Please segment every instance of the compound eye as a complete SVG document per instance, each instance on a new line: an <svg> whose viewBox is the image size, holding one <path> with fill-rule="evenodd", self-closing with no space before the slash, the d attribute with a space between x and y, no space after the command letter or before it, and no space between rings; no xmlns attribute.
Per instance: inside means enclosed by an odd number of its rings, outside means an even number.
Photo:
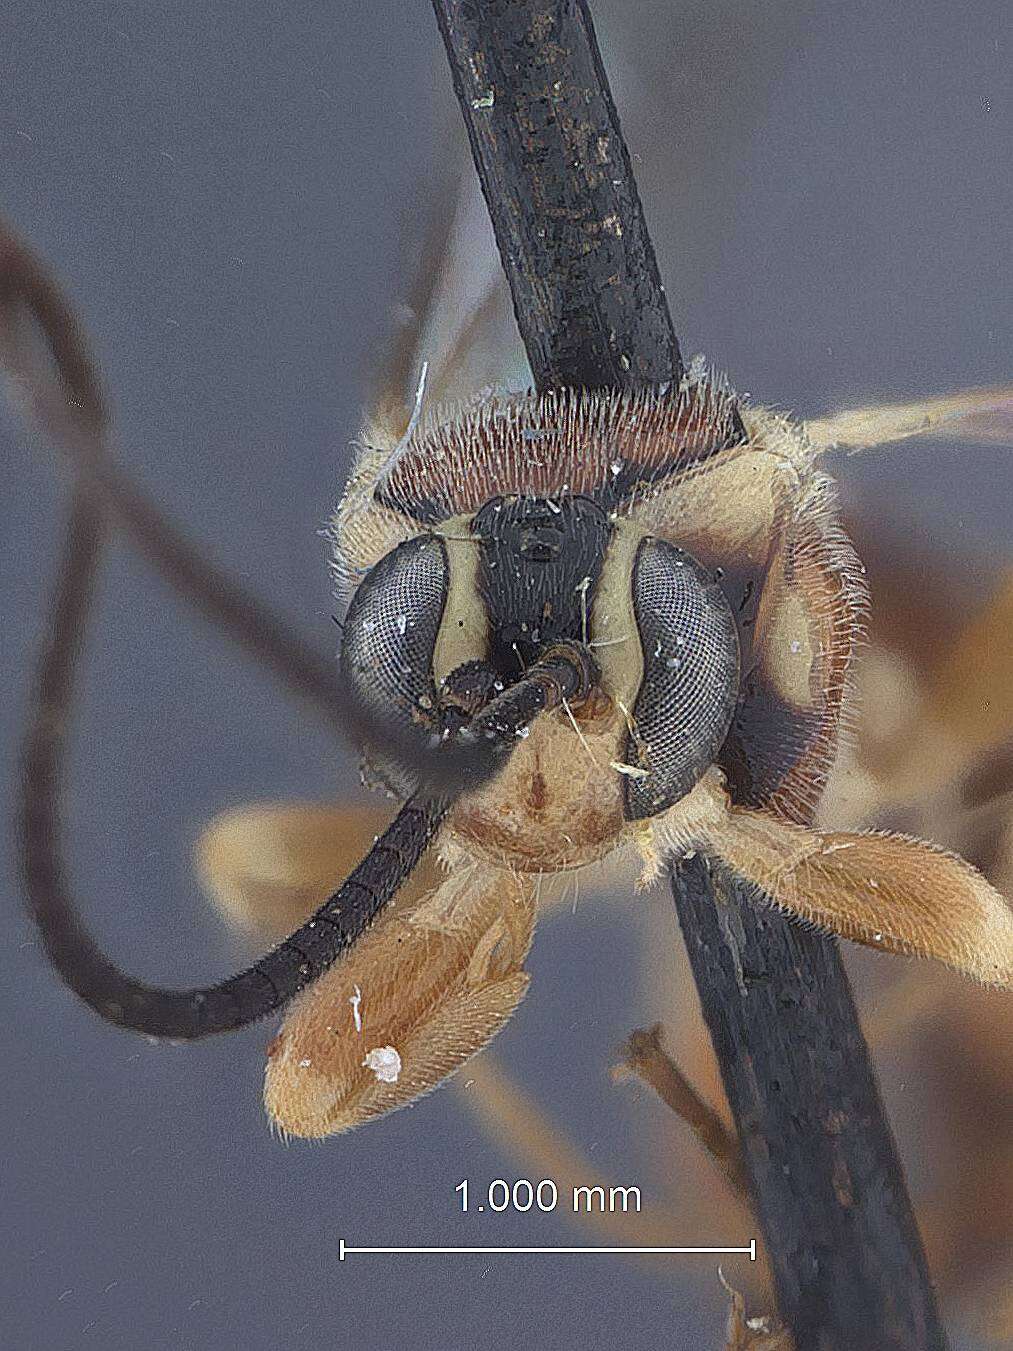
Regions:
<svg viewBox="0 0 1013 1351"><path fill-rule="evenodd" d="M739 642L733 615L721 588L691 556L668 542L651 538L639 545L632 576L633 606L643 653L643 678L633 711L634 727L627 745L627 762L648 770L646 777L627 777L625 788L626 819L636 820L657 815L688 793L715 759L729 729L738 696L739 672Z"/></svg>
<svg viewBox="0 0 1013 1351"><path fill-rule="evenodd" d="M444 542L436 536L421 536L402 543L376 563L356 590L344 622L340 658L341 670L352 692L366 710L391 725L392 730L410 732L434 707L435 691L432 669L434 651L448 594L449 568Z"/></svg>

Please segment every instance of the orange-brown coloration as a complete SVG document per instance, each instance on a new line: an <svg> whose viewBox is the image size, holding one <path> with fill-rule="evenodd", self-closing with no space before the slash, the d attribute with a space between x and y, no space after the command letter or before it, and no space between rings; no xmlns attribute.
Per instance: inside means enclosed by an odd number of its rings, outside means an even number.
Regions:
<svg viewBox="0 0 1013 1351"><path fill-rule="evenodd" d="M538 765L538 758L536 755L536 767L532 770L527 800L527 805L534 814L539 814L544 810L547 800L547 795L545 777Z"/></svg>
<svg viewBox="0 0 1013 1351"><path fill-rule="evenodd" d="M448 817L447 831L472 853L495 863L506 863L519 871L540 873L580 867L601 858L615 847L624 829L621 777L610 764L622 755L627 733L625 721L616 709L610 717L582 730L582 743L563 710L537 720L512 753L501 774L482 788L461 798Z"/></svg>
<svg viewBox="0 0 1013 1351"><path fill-rule="evenodd" d="M334 967L294 1001L269 1056L263 1097L271 1119L287 1134L314 1138L339 1131L407 1103L442 1080L485 1043L511 1015L529 983L521 967L530 945L534 921L534 885L505 871L464 866L413 905L397 907L376 924L346 959ZM370 1051L389 1047L401 1061L395 1078L386 1081L370 1065Z"/></svg>
<svg viewBox="0 0 1013 1351"><path fill-rule="evenodd" d="M592 689L588 697L572 709L574 720L584 728L589 724L598 724L609 718L614 710L614 702L603 686L599 685Z"/></svg>

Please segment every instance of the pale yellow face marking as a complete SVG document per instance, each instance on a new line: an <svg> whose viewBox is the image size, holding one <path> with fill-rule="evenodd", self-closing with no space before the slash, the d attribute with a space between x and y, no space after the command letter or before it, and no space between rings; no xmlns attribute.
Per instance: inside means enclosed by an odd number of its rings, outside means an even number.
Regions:
<svg viewBox="0 0 1013 1351"><path fill-rule="evenodd" d="M449 587L443 618L434 651L433 674L437 688L457 668L467 662L485 657L488 649L488 617L478 589L478 576L480 557L479 542L470 535L470 514L450 520L439 527L436 533L443 537L449 564Z"/></svg>
<svg viewBox="0 0 1013 1351"><path fill-rule="evenodd" d="M643 658L638 629L632 602L632 573L637 550L645 535L642 527L620 519L614 523L613 533L604 561L590 616L590 633L593 654L601 670L603 690L618 704L632 709L643 678Z"/></svg>
<svg viewBox="0 0 1013 1351"><path fill-rule="evenodd" d="M664 491L639 502L617 529L590 621L607 700L582 712L580 734L561 711L536 720L496 780L457 803L440 838L441 854L451 862L451 877L428 899L391 910L348 957L297 1000L272 1055L267 1087L268 1108L285 1130L314 1136L346 1128L426 1092L488 1039L510 1015L527 985L522 965L542 877L637 848L648 881L673 859L698 849L764 887L776 905L813 923L879 948L932 955L990 984L1013 982L1013 918L1006 904L968 864L917 842L894 836L822 834L765 812L732 806L720 770L712 766L693 790L656 820L631 823L623 820L623 778L612 766L623 754L630 727L622 706L632 707L642 676L642 657L630 597L630 576L636 547L646 530L672 541L711 567L747 567L766 577L756 623L756 650L776 691L795 706L819 703L826 693L809 685L831 666L823 649L836 593L798 582L798 569L818 563L830 577L843 577L842 545L832 537L833 502L818 493L806 440L779 416L746 409L753 444L683 474ZM469 616L441 638L436 678L483 650L485 631L472 612L478 551L453 538L457 522L443 528L454 563L448 618ZM365 1066L361 1042L395 1050L402 1067L397 1082L383 1083ZM420 533L403 519L360 498L365 513L352 530ZM814 511L826 530L801 536L796 527ZM796 565L785 581L789 545ZM345 1019L336 1038L335 1016Z"/></svg>
<svg viewBox="0 0 1013 1351"><path fill-rule="evenodd" d="M617 521L589 617L589 637L602 673L600 710L579 717L576 726L563 710L537 719L517 745L501 775L457 804L447 822L450 830L469 851L524 872L570 870L601 859L617 845L625 827L623 773L614 766L624 764L630 724L623 709L633 706L642 680L643 659L631 595L632 568L644 530L626 521Z"/></svg>

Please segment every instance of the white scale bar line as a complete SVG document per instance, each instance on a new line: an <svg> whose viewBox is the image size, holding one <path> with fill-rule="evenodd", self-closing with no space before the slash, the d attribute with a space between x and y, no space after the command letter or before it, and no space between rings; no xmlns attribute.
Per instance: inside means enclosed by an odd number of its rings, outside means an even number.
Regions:
<svg viewBox="0 0 1013 1351"><path fill-rule="evenodd" d="M359 1246L347 1244L342 1238L339 1242L339 1260L343 1261L348 1254L567 1254L587 1253L616 1254L747 1254L752 1262L756 1260L756 1239L751 1240L748 1246L628 1246L610 1247L588 1246L579 1247L467 1246Z"/></svg>

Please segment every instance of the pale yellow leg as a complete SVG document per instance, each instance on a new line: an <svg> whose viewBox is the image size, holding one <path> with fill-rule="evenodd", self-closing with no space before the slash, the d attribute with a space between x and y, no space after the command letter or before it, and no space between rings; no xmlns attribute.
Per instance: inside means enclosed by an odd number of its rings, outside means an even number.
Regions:
<svg viewBox="0 0 1013 1351"><path fill-rule="evenodd" d="M529 1177L549 1177L557 1184L560 1198L570 1202L574 1192L590 1187L593 1197L571 1211L579 1220L587 1222L617 1244L666 1246L690 1242L685 1236L690 1229L680 1207L646 1205L640 1210L611 1209L592 1204L598 1188L607 1197L615 1190L614 1179L604 1176L558 1124L551 1120L490 1053L469 1067L466 1076L457 1080L461 1100L466 1103L494 1141L517 1158ZM736 1221L741 1221L742 1212L732 1198ZM711 1195L711 1207L719 1203Z"/></svg>

